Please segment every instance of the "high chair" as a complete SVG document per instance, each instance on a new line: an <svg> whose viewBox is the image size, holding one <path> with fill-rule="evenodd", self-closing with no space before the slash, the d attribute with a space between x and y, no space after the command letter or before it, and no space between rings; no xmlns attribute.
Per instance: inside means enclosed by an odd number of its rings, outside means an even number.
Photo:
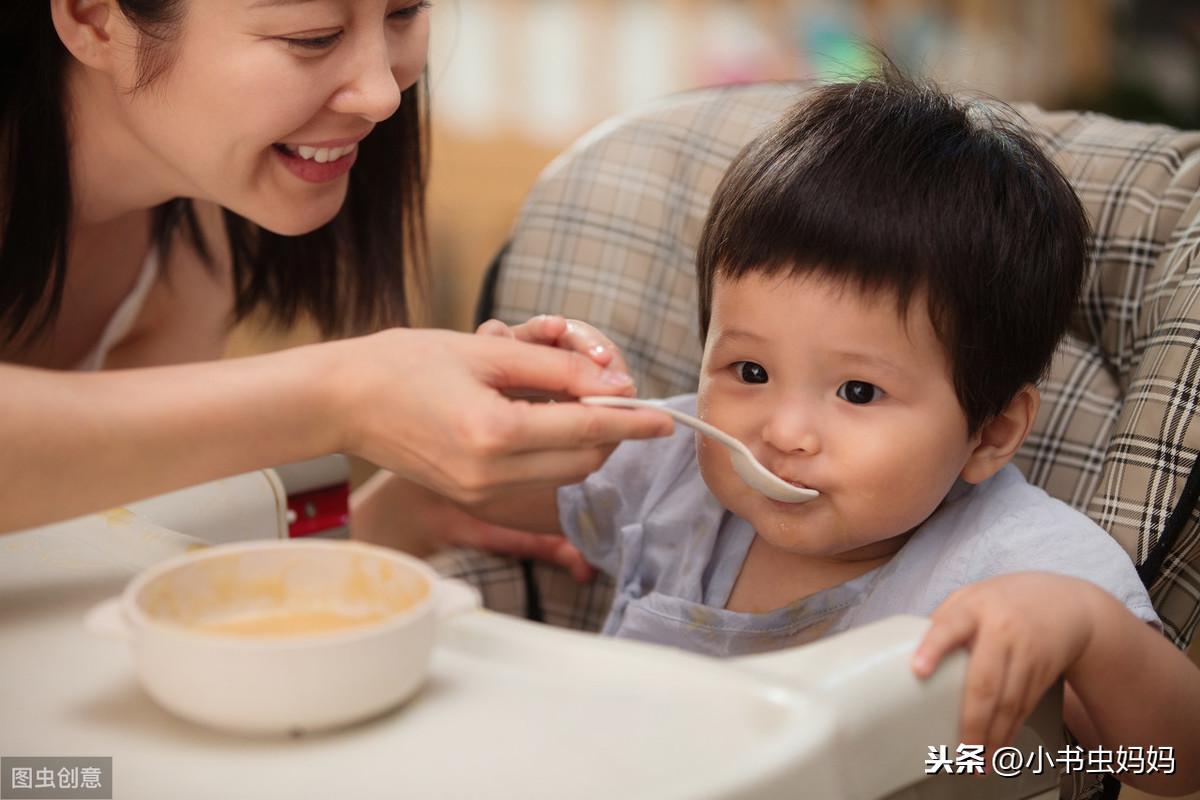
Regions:
<svg viewBox="0 0 1200 800"><path fill-rule="evenodd" d="M1200 134L1075 112L1052 112L1018 105L1033 133L1065 172L1087 209L1094 230L1087 287L1042 390L1042 411L1016 462L1030 481L1083 512L1112 534L1135 561L1171 641L1186 649L1200 620L1200 463L1200 192ZM607 333L625 354L642 397L663 397L695 390L700 359L694 257L709 200L726 167L745 143L804 94L803 82L705 89L668 98L600 125L552 163L530 192L507 243L488 271L478 309L479 321L493 316L514 325L538 313L556 313L586 321ZM607 610L611 587L606 577L580 586L555 567L458 549L434 557L441 571L476 582L490 608L560 626L596 631ZM1063 796L1099 796L1080 781L1064 781ZM1118 787L1109 777L1105 791L1113 797Z"/></svg>

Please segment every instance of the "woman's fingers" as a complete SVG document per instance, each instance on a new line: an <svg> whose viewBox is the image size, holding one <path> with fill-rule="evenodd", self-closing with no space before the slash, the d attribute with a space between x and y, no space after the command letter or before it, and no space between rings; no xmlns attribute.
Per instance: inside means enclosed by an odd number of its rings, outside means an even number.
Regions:
<svg viewBox="0 0 1200 800"><path fill-rule="evenodd" d="M567 569L575 580L586 581L594 577L594 570L583 558L582 554L562 536L547 534L536 534L484 523L477 527L467 527L447 535L448 543L472 547L519 558L530 558L552 563Z"/></svg>
<svg viewBox="0 0 1200 800"><path fill-rule="evenodd" d="M487 485L479 487L481 496L489 496L500 491L523 490L546 486L556 486L577 483L600 467L612 450L607 447L594 447L585 449L568 448L564 449L544 449L530 452L507 455L497 459L491 472L495 480ZM470 499L463 499L469 503L474 501Z"/></svg>
<svg viewBox="0 0 1200 800"><path fill-rule="evenodd" d="M330 416L344 426L340 447L466 504L478 502L506 486L576 482L597 468L608 454L606 448L626 439L641 439L667 435L674 429L670 418L658 411L589 407L575 402L533 403L510 399L504 395L519 391L575 397L627 393L633 389L629 374L601 367L580 353L523 342L508 336L502 323L483 326L478 336L439 331L391 331L331 345L344 350L342 380L329 382L338 389L329 398ZM552 320L537 323L553 330Z"/></svg>
<svg viewBox="0 0 1200 800"><path fill-rule="evenodd" d="M628 372L627 366L617 347L610 339L593 326L578 320L569 319L556 315L539 315L513 327L495 319L488 320L477 328L476 334L504 336L528 343L551 346L585 355L600 367L608 367L621 372Z"/></svg>
<svg viewBox="0 0 1200 800"><path fill-rule="evenodd" d="M559 315L540 314L518 325L505 326L513 338L528 343L556 346L559 339L567 329L567 320ZM489 320L486 325L499 320Z"/></svg>
<svg viewBox="0 0 1200 800"><path fill-rule="evenodd" d="M476 335L494 336L504 338L516 338L514 332L509 326L497 319L489 319L477 327L475 331Z"/></svg>
<svg viewBox="0 0 1200 800"><path fill-rule="evenodd" d="M593 448L616 444L627 439L643 439L669 435L674 429L672 419L664 413L651 409L622 409L583 405L575 402L521 405L514 409L516 415L507 432L511 445L510 451L517 454L568 448Z"/></svg>
<svg viewBox="0 0 1200 800"><path fill-rule="evenodd" d="M578 397L595 394L609 395L630 392L633 386L632 379L627 372L601 367L586 356L566 350L514 341L489 336L475 339L481 346L477 362L479 371L493 388L502 390L509 389L539 390L546 393Z"/></svg>
<svg viewBox="0 0 1200 800"><path fill-rule="evenodd" d="M614 343L594 327L576 320L567 320L564 332L559 338L559 345L586 355L597 364L622 372L628 372L627 364Z"/></svg>

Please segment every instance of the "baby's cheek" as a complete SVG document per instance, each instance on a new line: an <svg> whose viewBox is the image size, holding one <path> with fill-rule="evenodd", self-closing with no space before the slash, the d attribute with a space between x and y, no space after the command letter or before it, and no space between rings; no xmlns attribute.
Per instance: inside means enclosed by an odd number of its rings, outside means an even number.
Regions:
<svg viewBox="0 0 1200 800"><path fill-rule="evenodd" d="M910 472L903 475L884 475L856 498L856 503L864 520L864 527L877 531L877 538L886 538L902 534L920 525L934 512L950 487L933 486L927 476L922 481L920 473Z"/></svg>
<svg viewBox="0 0 1200 800"><path fill-rule="evenodd" d="M729 506L728 498L729 476L731 469L728 457L724 448L696 433L696 444L697 460L702 478L709 489L723 505Z"/></svg>

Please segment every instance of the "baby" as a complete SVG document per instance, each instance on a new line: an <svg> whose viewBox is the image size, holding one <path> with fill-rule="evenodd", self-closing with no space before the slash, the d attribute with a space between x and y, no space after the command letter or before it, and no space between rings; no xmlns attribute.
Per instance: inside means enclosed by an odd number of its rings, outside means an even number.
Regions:
<svg viewBox="0 0 1200 800"><path fill-rule="evenodd" d="M933 624L912 660L917 675L928 676L946 651L970 648L961 740L998 746L1007 742L1053 680L1066 675L1065 721L1084 747L1193 743L1200 714L1200 672L1159 634L1151 602L1124 550L1090 519L1028 484L1010 461L1028 434L1040 406L1037 388L1066 326L1085 274L1087 227L1084 211L1065 178L1020 128L994 105L966 103L888 71L880 79L824 86L741 152L715 193L698 251L699 317L705 343L698 392L667 401L740 438L770 471L819 492L816 501L792 505L768 499L742 483L724 448L679 426L669 439L625 442L583 483L473 509L495 523L566 535L591 563L615 577L616 593L603 632L723 656L789 647L897 613L931 616ZM1200 760L1181 753L1176 775L1121 776L1154 791L1200 785Z"/></svg>

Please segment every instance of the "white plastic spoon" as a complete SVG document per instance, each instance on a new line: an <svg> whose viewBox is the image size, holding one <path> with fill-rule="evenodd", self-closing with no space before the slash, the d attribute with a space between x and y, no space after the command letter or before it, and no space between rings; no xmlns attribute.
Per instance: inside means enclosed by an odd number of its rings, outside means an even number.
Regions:
<svg viewBox="0 0 1200 800"><path fill-rule="evenodd" d="M781 502L792 503L803 503L817 498L820 494L815 490L794 485L780 478L758 462L747 446L732 436L693 416L666 406L659 401L613 396L586 396L579 399L582 404L601 406L636 408L650 408L667 414L679 422L692 428L726 446L730 451L732 468L746 484L768 497Z"/></svg>

